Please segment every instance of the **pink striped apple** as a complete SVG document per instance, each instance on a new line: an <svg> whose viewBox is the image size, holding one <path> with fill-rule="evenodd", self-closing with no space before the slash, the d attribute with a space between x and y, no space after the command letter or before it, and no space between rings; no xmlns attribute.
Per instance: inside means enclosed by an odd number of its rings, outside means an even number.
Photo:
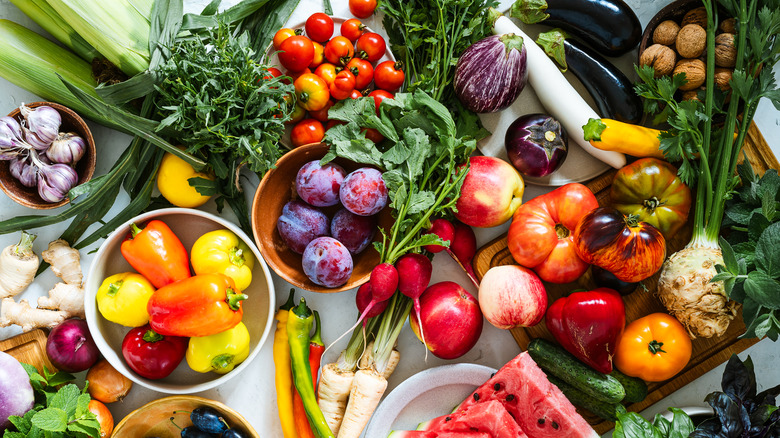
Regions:
<svg viewBox="0 0 780 438"><path fill-rule="evenodd" d="M470 167L461 188L460 196L456 204L457 211L455 215L457 219L466 224L475 227L491 227L501 225L511 218L516 209L521 205L524 188L524 183L522 177L512 165L505 161L494 157L480 156L470 157Z"/></svg>

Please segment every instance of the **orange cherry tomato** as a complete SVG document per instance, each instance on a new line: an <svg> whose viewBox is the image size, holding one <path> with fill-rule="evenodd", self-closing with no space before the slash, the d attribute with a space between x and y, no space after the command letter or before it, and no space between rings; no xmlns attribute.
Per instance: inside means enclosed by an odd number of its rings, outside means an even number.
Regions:
<svg viewBox="0 0 780 438"><path fill-rule="evenodd" d="M321 12L313 13L306 21L305 26L306 33L312 41L323 43L329 40L333 34L334 28L334 23L331 17L326 14Z"/></svg>
<svg viewBox="0 0 780 438"><path fill-rule="evenodd" d="M637 377L649 382L660 382L671 378L683 370L690 360L692 353L692 346L690 338L686 330L675 317L665 313L653 313L632 322L626 327L623 334L619 340L613 361L618 370L629 376Z"/></svg>
<svg viewBox="0 0 780 438"><path fill-rule="evenodd" d="M294 83L298 104L304 109L308 111L316 111L322 109L327 103L330 97L327 84L322 78L312 73L306 73L299 76Z"/></svg>
<svg viewBox="0 0 780 438"><path fill-rule="evenodd" d="M354 75L348 70L346 69L339 72L334 80L329 86L331 97L337 100L341 100L349 98L352 93L355 89L356 79Z"/></svg>
<svg viewBox="0 0 780 438"><path fill-rule="evenodd" d="M280 61L283 66L289 70L295 72L301 71L307 68L312 62L314 58L314 47L310 39L301 35L295 35L283 40L279 48L281 51L278 55Z"/></svg>
<svg viewBox="0 0 780 438"><path fill-rule="evenodd" d="M298 122L304 119L306 115L307 111L302 107L300 105L296 104L293 111L290 116L289 120L284 123L289 124L293 124Z"/></svg>
<svg viewBox="0 0 780 438"><path fill-rule="evenodd" d="M377 114L379 113L380 104L383 100L388 98L391 99L393 98L393 94L387 91L383 90L373 90L368 96L373 98L375 103Z"/></svg>
<svg viewBox="0 0 780 438"><path fill-rule="evenodd" d="M355 52L357 52L359 57L366 59L371 62L376 62L384 56L386 51L386 42L382 36L374 32L367 32L360 36L355 45Z"/></svg>
<svg viewBox="0 0 780 438"><path fill-rule="evenodd" d="M313 74L315 74L324 80L329 87L337 75L336 66L330 63L323 63L317 67Z"/></svg>
<svg viewBox="0 0 780 438"><path fill-rule="evenodd" d="M312 61L308 68L315 69L324 62L325 58L324 57L324 46L318 42L312 40L312 44L314 48L314 56Z"/></svg>
<svg viewBox="0 0 780 438"><path fill-rule="evenodd" d="M347 20L341 25L340 30L341 35L347 38L354 43L363 33L366 26L359 20L355 18L352 18Z"/></svg>
<svg viewBox="0 0 780 438"><path fill-rule="evenodd" d="M344 66L353 58L355 50L351 41L343 36L337 36L332 39L326 44L324 53L327 60L332 64Z"/></svg>
<svg viewBox="0 0 780 438"><path fill-rule="evenodd" d="M374 12L376 8L377 4L377 0L349 0L348 4L350 12L356 17L361 18L367 18L371 16Z"/></svg>
<svg viewBox="0 0 780 438"><path fill-rule="evenodd" d="M371 63L365 59L357 58L352 58L346 66L345 68L351 72L356 78L356 88L360 90L366 89L374 78L374 69Z"/></svg>
<svg viewBox="0 0 780 438"><path fill-rule="evenodd" d="M290 28L282 28L276 32L273 38L273 45L276 50L280 50L281 43L288 38L297 35L301 34L301 30L294 30Z"/></svg>
<svg viewBox="0 0 780 438"><path fill-rule="evenodd" d="M311 117L321 122L325 123L329 120L328 117L328 111L335 103L334 99L330 99L322 109L315 111L310 111L309 113Z"/></svg>
<svg viewBox="0 0 780 438"><path fill-rule="evenodd" d="M302 145L321 142L324 137L325 130L321 122L317 120L309 118L303 120L294 126L291 133L291 140L294 147L302 146Z"/></svg>
<svg viewBox="0 0 780 438"><path fill-rule="evenodd" d="M402 61L384 61L377 66L374 73L374 77L375 85L379 88L387 91L394 92L398 90L403 84L405 77L405 75L402 69Z"/></svg>

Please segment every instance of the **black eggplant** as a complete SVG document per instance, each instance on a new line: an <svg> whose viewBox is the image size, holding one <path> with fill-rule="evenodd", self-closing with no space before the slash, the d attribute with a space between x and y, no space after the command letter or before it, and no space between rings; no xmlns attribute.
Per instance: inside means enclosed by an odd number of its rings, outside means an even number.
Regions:
<svg viewBox="0 0 780 438"><path fill-rule="evenodd" d="M599 114L603 117L636 124L641 120L643 109L641 101L633 90L633 85L627 76L610 62L587 47L575 40L569 38L560 28L540 34L536 42L552 58L565 70L570 69L583 84L596 103Z"/></svg>
<svg viewBox="0 0 780 438"><path fill-rule="evenodd" d="M543 21L545 25L562 28L581 39L600 53L607 56L617 56L627 53L639 44L642 34L642 27L636 15L630 7L621 0L517 0L510 9L510 16L517 18L526 24L533 24Z"/></svg>

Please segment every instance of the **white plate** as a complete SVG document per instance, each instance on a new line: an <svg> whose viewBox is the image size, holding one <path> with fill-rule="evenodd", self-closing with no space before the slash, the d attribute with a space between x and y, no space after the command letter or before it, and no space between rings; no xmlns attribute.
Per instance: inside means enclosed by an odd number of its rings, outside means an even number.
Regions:
<svg viewBox="0 0 780 438"><path fill-rule="evenodd" d="M363 437L384 438L393 430L415 430L418 424L449 413L473 391L489 379L496 369L478 364L459 363L431 368L417 373L400 384L379 405L365 431Z"/></svg>

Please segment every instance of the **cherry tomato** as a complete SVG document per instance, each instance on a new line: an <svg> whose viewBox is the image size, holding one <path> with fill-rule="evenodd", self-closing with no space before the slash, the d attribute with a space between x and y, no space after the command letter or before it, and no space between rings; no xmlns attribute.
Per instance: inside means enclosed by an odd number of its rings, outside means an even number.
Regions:
<svg viewBox="0 0 780 438"><path fill-rule="evenodd" d="M377 114L379 113L380 104L384 99L388 98L393 99L393 94L387 91L383 90L374 90L367 96L373 97L375 102Z"/></svg>
<svg viewBox="0 0 780 438"><path fill-rule="evenodd" d="M354 75L348 70L346 69L339 72L334 80L329 86L331 97L337 100L341 100L349 98L352 93L355 89L356 79Z"/></svg>
<svg viewBox="0 0 780 438"><path fill-rule="evenodd" d="M317 67L314 73L325 81L328 86L328 88L335 78L337 73L335 65L328 63L323 63Z"/></svg>
<svg viewBox="0 0 780 438"><path fill-rule="evenodd" d="M304 119L307 111L300 105L295 105L294 109L290 116L292 118L286 122L284 123L289 124L293 124L298 122Z"/></svg>
<svg viewBox="0 0 780 438"><path fill-rule="evenodd" d="M324 46L316 41L311 41L314 48L314 58L308 68L315 69L324 62Z"/></svg>
<svg viewBox="0 0 780 438"><path fill-rule="evenodd" d="M306 33L312 41L323 43L329 40L333 34L334 28L334 23L331 17L326 14L321 12L313 13L306 21L305 26Z"/></svg>
<svg viewBox="0 0 780 438"><path fill-rule="evenodd" d="M311 64L314 58L314 47L310 39L301 35L296 35L288 38L283 41L280 46L281 51L278 55L281 64L290 71L297 72L304 70Z"/></svg>
<svg viewBox="0 0 780 438"><path fill-rule="evenodd" d="M330 99L322 109L315 111L310 111L309 113L311 117L321 122L326 123L328 120L328 111L335 103L334 99Z"/></svg>
<svg viewBox="0 0 780 438"><path fill-rule="evenodd" d="M356 78L356 83L355 88L362 90L368 86L374 78L374 68L370 62L364 59L356 58L352 58L346 66L346 69L350 71Z"/></svg>
<svg viewBox="0 0 780 438"><path fill-rule="evenodd" d="M291 81L285 80L283 80L283 83L288 84L294 83L295 80L303 74L307 73L311 73L311 69L307 68L299 72L285 71L285 76L291 77Z"/></svg>
<svg viewBox="0 0 780 438"><path fill-rule="evenodd" d="M366 97L357 89L353 90L353 91L349 97L351 98L349 99L356 99L362 97Z"/></svg>
<svg viewBox="0 0 780 438"><path fill-rule="evenodd" d="M304 119L293 127L291 134L291 138L293 146L296 147L308 144L321 142L324 137L325 130L321 122L312 118L308 119Z"/></svg>
<svg viewBox="0 0 780 438"><path fill-rule="evenodd" d="M341 35L345 37L354 43L363 33L366 26L359 20L355 18L346 20L341 26L340 31Z"/></svg>
<svg viewBox="0 0 780 438"><path fill-rule="evenodd" d="M330 97L327 85L323 79L316 75L311 73L306 73L299 76L294 83L298 104L308 111L315 111L323 108L327 103Z"/></svg>
<svg viewBox="0 0 780 438"><path fill-rule="evenodd" d="M377 0L349 0L349 9L352 14L356 17L361 18L367 18L371 16L374 12L377 5Z"/></svg>
<svg viewBox="0 0 780 438"><path fill-rule="evenodd" d="M281 43L288 38L297 35L301 34L301 30L294 30L290 28L283 28L278 30L274 36L273 41L273 45L276 50L280 50Z"/></svg>
<svg viewBox="0 0 780 438"><path fill-rule="evenodd" d="M336 126L342 125L346 123L345 122L338 120L333 119L328 121L325 127L326 132L327 131Z"/></svg>
<svg viewBox="0 0 780 438"><path fill-rule="evenodd" d="M364 128L360 131L363 132L366 138L372 141L376 144L378 144L384 140L384 138L381 133L377 130L373 128Z"/></svg>
<svg viewBox="0 0 780 438"><path fill-rule="evenodd" d="M270 74L270 76L266 76L263 78L268 79L269 79L282 76L282 71L275 67L270 67L267 69Z"/></svg>
<svg viewBox="0 0 780 438"><path fill-rule="evenodd" d="M346 37L338 36L330 40L325 47L325 57L331 64L345 66L354 55L354 47L351 41L349 41Z"/></svg>
<svg viewBox="0 0 780 438"><path fill-rule="evenodd" d="M355 45L355 49L359 57L366 59L371 62L375 62L382 58L386 51L386 42L382 36L373 32L368 32L360 36Z"/></svg>
<svg viewBox="0 0 780 438"><path fill-rule="evenodd" d="M378 65L374 73L374 79L376 87L391 92L397 91L403 84L405 75L402 69L402 61L385 61Z"/></svg>

